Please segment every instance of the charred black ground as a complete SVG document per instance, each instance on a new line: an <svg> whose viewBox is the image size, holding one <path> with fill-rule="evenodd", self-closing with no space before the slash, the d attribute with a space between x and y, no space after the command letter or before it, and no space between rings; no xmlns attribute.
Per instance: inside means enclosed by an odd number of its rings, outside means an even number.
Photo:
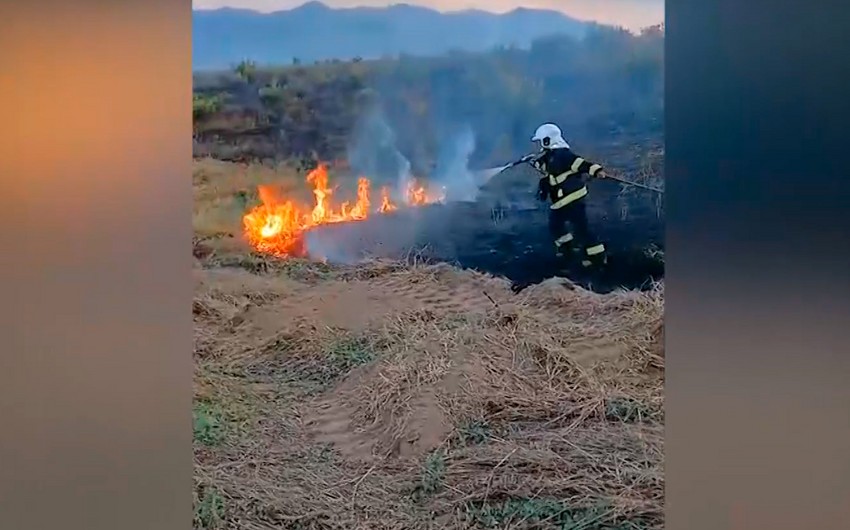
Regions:
<svg viewBox="0 0 850 530"><path fill-rule="evenodd" d="M617 202L613 194L604 194L588 206L592 227L604 241L609 251L610 261L607 272L603 275L588 276L578 266L565 271L555 257L547 226L548 210L544 204L537 207L503 207L478 203L451 203L401 211L356 223L321 226L311 231L306 237L307 247L311 255L333 262L354 262L367 257L402 259L416 258L428 262L446 262L507 278L518 284L536 283L554 275L566 276L575 282L597 292L609 292L617 288L644 289L663 276L663 227L659 215L647 201Z"/></svg>

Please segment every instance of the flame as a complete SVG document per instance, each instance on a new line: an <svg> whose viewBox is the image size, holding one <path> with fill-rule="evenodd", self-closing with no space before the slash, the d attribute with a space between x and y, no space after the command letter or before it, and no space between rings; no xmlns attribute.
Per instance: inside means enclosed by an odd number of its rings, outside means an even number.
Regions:
<svg viewBox="0 0 850 530"><path fill-rule="evenodd" d="M379 213L385 213L394 211L398 208L391 202L389 195L389 190L386 186L381 189L381 204L379 208Z"/></svg>
<svg viewBox="0 0 850 530"><path fill-rule="evenodd" d="M428 204L444 202L446 194L446 188L442 187L436 192L429 190L424 186L412 179L407 185L406 196L408 206L420 206Z"/></svg>
<svg viewBox="0 0 850 530"><path fill-rule="evenodd" d="M337 208L333 204L333 194L335 190L329 186L328 167L322 164L307 174L306 181L312 188L314 203L311 208L280 196L271 186L258 186L258 193L261 203L243 216L243 226L246 238L252 247L257 251L283 257L303 255L302 234L313 227L324 224L365 220L372 213L385 214L399 209L391 198L389 188L383 187L380 191L381 198L379 207L373 209L371 198L371 181L367 178L359 177L355 202L342 202ZM432 194L424 186L412 181L408 187L405 201L409 207L444 201L445 189Z"/></svg>
<svg viewBox="0 0 850 530"><path fill-rule="evenodd" d="M409 205L421 205L425 203L426 197L426 191L424 187L412 181L408 184L407 193L407 201Z"/></svg>

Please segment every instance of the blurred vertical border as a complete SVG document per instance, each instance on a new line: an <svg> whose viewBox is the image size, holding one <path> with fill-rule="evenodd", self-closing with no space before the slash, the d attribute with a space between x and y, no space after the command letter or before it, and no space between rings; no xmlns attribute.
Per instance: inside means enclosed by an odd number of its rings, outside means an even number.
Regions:
<svg viewBox="0 0 850 530"><path fill-rule="evenodd" d="M665 308L666 356L666 526L678 530L830 528L846 527L850 517L850 425L846 406L850 403L850 308L850 233L847 229L848 186L846 132L850 109L846 29L850 20L850 9L844 3L818 7L806 2L750 2L685 0L666 3L665 113L667 214Z"/></svg>
<svg viewBox="0 0 850 530"><path fill-rule="evenodd" d="M191 5L189 1L84 2L4 2L0 14L0 177L2 184L0 281L2 285L0 417L0 529L143 529L190 528L192 517L191 384L192 319L191 314Z"/></svg>

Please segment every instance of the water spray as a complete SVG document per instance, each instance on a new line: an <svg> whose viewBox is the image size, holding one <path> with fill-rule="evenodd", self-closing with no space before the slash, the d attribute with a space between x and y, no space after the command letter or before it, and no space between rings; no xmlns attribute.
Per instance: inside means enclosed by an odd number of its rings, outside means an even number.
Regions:
<svg viewBox="0 0 850 530"><path fill-rule="evenodd" d="M477 173L483 176L481 185L485 184L497 175L519 165L529 162L535 158L536 154L528 154L515 161L500 167L482 170ZM664 195L664 190L643 184L624 179L605 173L604 179L609 179L620 183L654 192L660 194Z"/></svg>

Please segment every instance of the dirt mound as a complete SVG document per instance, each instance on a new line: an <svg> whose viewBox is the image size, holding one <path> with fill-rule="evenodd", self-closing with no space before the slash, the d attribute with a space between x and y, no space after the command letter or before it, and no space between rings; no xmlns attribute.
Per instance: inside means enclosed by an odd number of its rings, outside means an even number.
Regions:
<svg viewBox="0 0 850 530"><path fill-rule="evenodd" d="M660 528L663 493L661 462L663 408L662 289L600 295L555 278L513 295L506 280L445 265L412 265L378 261L367 266L333 267L294 260L283 262L247 256L221 267L211 257L195 272L195 459L197 526L207 528L431 528L465 529L476 525L554 528L578 521L590 530L618 524L641 529Z"/></svg>
<svg viewBox="0 0 850 530"><path fill-rule="evenodd" d="M507 282L443 265L386 275L372 282L372 296L386 307L408 308L380 327L373 329L374 347L382 350L379 361L354 373L333 390L310 405L304 416L309 431L322 443L331 443L349 458L362 459L395 457L415 459L442 446L454 430L487 414L496 404L495 396L521 396L530 401L557 402L540 386L538 355L545 355L553 346L560 347L561 361L578 370L604 363L628 362L627 355L635 347L634 332L658 314L647 315L635 322L636 309L649 301L646 295L631 292L608 298L576 287L565 288L569 281L553 279L530 289L524 297L511 297ZM638 337L641 347L648 348L651 339ZM344 289L356 289L355 284Z"/></svg>
<svg viewBox="0 0 850 530"><path fill-rule="evenodd" d="M319 443L332 443L335 449L349 459L394 458L417 458L440 446L451 432L453 426L450 413L444 407L444 397L458 391L459 379L463 373L459 360L454 360L433 348L426 352L416 352L408 358L397 357L381 361L379 365L350 376L340 386L310 406L310 411L305 416L307 429Z"/></svg>

